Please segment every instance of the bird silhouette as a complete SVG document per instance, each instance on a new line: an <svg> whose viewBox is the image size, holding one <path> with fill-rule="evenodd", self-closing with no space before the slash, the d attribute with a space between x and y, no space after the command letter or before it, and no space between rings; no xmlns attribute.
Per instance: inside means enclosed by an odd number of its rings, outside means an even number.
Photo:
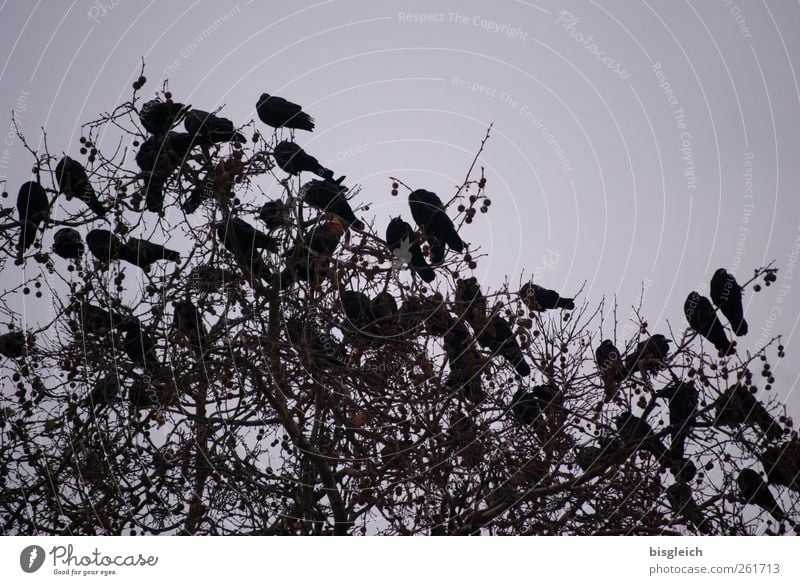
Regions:
<svg viewBox="0 0 800 585"><path fill-rule="evenodd" d="M19 236L19 253L20 259L24 251L28 249L34 243L38 229L46 221L49 202L47 195L43 187L37 181L30 181L23 184L20 188L17 199L17 209L21 228Z"/></svg>
<svg viewBox="0 0 800 585"><path fill-rule="evenodd" d="M659 460L669 460L669 453L665 445L658 439L649 423L645 420L639 417L634 416L631 412L627 411L618 415L615 420L619 436L626 444L634 446L637 449L644 449L650 452Z"/></svg>
<svg viewBox="0 0 800 585"><path fill-rule="evenodd" d="M386 230L385 242L396 258L407 264L426 282L431 283L435 278L435 272L427 263L420 247L418 235L409 224L399 217L394 217L389 223Z"/></svg>
<svg viewBox="0 0 800 585"><path fill-rule="evenodd" d="M669 417L672 441L671 446L671 451L674 457L682 459L684 456L685 440L690 433L699 405L699 393L693 384L680 382L666 387L657 392L657 396L667 399L668 403Z"/></svg>
<svg viewBox="0 0 800 585"><path fill-rule="evenodd" d="M623 365L620 352L616 347L611 339L607 339L602 341L595 352L596 362L598 367L598 371L603 382L605 390L604 400L607 402L611 401L616 394L621 383L625 379L626 371Z"/></svg>
<svg viewBox="0 0 800 585"><path fill-rule="evenodd" d="M735 353L735 349L727 337L724 328L718 318L715 309L709 300L695 291L691 291L684 304L684 312L691 329L710 341L721 355L731 355Z"/></svg>
<svg viewBox="0 0 800 585"><path fill-rule="evenodd" d="M330 258L338 247L341 236L345 233L345 229L338 217L334 216L330 221L317 224L310 230L304 234L302 242L290 248L283 256L287 259L285 269L280 275L280 287L285 288L298 280L315 281L320 270L328 266Z"/></svg>
<svg viewBox="0 0 800 585"><path fill-rule="evenodd" d="M72 306L77 312L80 323L80 334L85 335L90 334L100 336L105 335L114 329L122 326L128 323L136 323L137 319L130 317L124 317L118 313L108 310L88 302L79 302Z"/></svg>
<svg viewBox="0 0 800 585"><path fill-rule="evenodd" d="M563 309L572 310L575 308L574 299L561 297L560 294L555 291L544 288L531 282L523 285L519 292L521 298L530 311L536 311L541 312L550 309Z"/></svg>
<svg viewBox="0 0 800 585"><path fill-rule="evenodd" d="M371 301L367 295L359 291L344 290L340 295L341 304L348 321L358 329L362 329L372 322Z"/></svg>
<svg viewBox="0 0 800 585"><path fill-rule="evenodd" d="M54 235L53 250L56 254L65 259L78 259L84 254L85 248L79 232L71 228L60 228Z"/></svg>
<svg viewBox="0 0 800 585"><path fill-rule="evenodd" d="M92 255L102 262L109 263L120 259L120 254L124 247L124 245L118 236L117 236L110 231L105 229L96 228L90 231L86 237L86 242Z"/></svg>
<svg viewBox="0 0 800 585"><path fill-rule="evenodd" d="M180 262L180 253L169 249L162 245L153 243L148 240L133 237L128 239L120 253L120 259L124 260L143 269L145 272L149 271L151 265L158 261L162 260L174 262Z"/></svg>
<svg viewBox="0 0 800 585"><path fill-rule="evenodd" d="M793 439L782 444L769 447L765 449L759 458L766 472L767 480L771 483L784 486L800 494L800 441Z"/></svg>
<svg viewBox="0 0 800 585"><path fill-rule="evenodd" d="M435 239L444 243L451 249L459 253L463 251L464 244L457 232L452 221L445 211L442 201L435 193L423 189L419 189L410 193L408 200L413 219L424 231L426 237ZM444 259L438 254L432 254L431 258L432 262L438 264Z"/></svg>
<svg viewBox="0 0 800 585"><path fill-rule="evenodd" d="M256 109L259 119L264 123L274 128L279 128L300 129L309 131L313 131L315 124L314 119L302 111L302 107L283 98L263 93L258 100L256 105Z"/></svg>
<svg viewBox="0 0 800 585"><path fill-rule="evenodd" d="M519 388L512 399L510 408L513 416L521 425L532 425L544 412L546 407L554 402L558 393L556 389L550 386L544 385L538 385L528 390L524 387Z"/></svg>
<svg viewBox="0 0 800 585"><path fill-rule="evenodd" d="M654 373L661 369L665 366L669 351L669 345L671 341L666 339L664 335L660 334L655 334L647 339L638 343L635 349L630 354L625 357L625 368L629 376L640 367L646 372Z"/></svg>
<svg viewBox="0 0 800 585"><path fill-rule="evenodd" d="M742 302L742 289L733 275L729 273L723 268L720 268L715 271L710 283L710 295L713 302L727 319L733 329L734 333L738 336L746 335L748 331L748 325L744 317Z"/></svg>
<svg viewBox="0 0 800 585"><path fill-rule="evenodd" d="M183 336L198 356L202 356L203 352L208 348L208 335L201 312L189 299L181 301L173 302L174 311L173 316L173 328Z"/></svg>
<svg viewBox="0 0 800 585"><path fill-rule="evenodd" d="M276 229L286 224L287 220L287 208L285 202L279 199L277 200L269 201L263 204L259 213L259 218L267 227L270 230Z"/></svg>
<svg viewBox="0 0 800 585"><path fill-rule="evenodd" d="M223 142L230 142L235 141L243 143L247 140L242 134L236 131L233 122L226 118L220 117L214 114L196 109L192 109L186 113L183 121L185 130L200 144L209 144Z"/></svg>
<svg viewBox="0 0 800 585"><path fill-rule="evenodd" d="M668 487L666 493L671 508L677 515L681 516L686 523L703 534L711 534L712 530L710 524L703 514L693 495L692 489L688 483L684 482L676 482Z"/></svg>
<svg viewBox="0 0 800 585"><path fill-rule="evenodd" d="M147 210L156 213L162 210L164 202L164 185L170 175L186 161L192 148L199 145L194 136L187 133L169 132L152 136L143 142L138 151L135 159L142 172L141 176L145 185L145 202ZM193 205L199 206L202 199L189 204L190 208Z"/></svg>
<svg viewBox="0 0 800 585"><path fill-rule="evenodd" d="M487 326L487 300L483 295L479 283L475 277L471 277L466 279L457 279L455 295L456 306L459 316L463 316L466 321L472 326L475 331L480 331Z"/></svg>
<svg viewBox="0 0 800 585"><path fill-rule="evenodd" d="M327 169L321 165L317 159L304 151L300 146L293 142L289 141L282 141L275 146L272 154L278 166L290 175L298 175L302 172L311 172L325 179L333 180L333 171Z"/></svg>
<svg viewBox="0 0 800 585"><path fill-rule="evenodd" d="M776 521L780 522L788 520L787 516L780 507L768 486L757 472L750 468L746 468L741 470L737 478L737 482L740 496L744 503L758 506L770 514Z"/></svg>
<svg viewBox="0 0 800 585"><path fill-rule="evenodd" d="M769 413L760 401L751 393L747 387L740 384L736 384L723 391L715 402L715 416L714 425L718 427L738 427L743 425L759 427L765 434L768 440L778 440L783 434L781 427Z"/></svg>
<svg viewBox="0 0 800 585"><path fill-rule="evenodd" d="M0 355L10 358L19 358L23 356L25 351L26 339L25 334L19 331L11 331L4 334L0 335Z"/></svg>
<svg viewBox="0 0 800 585"><path fill-rule="evenodd" d="M71 197L76 197L85 203L97 216L102 218L106 215L107 210L100 202L94 189L89 180L84 167L78 162L68 156L64 156L57 165L55 171L57 183L59 187L59 192Z"/></svg>
<svg viewBox="0 0 800 585"><path fill-rule="evenodd" d="M482 373L484 366L484 361L477 350L466 326L449 315L447 330L442 336L445 349L447 354L450 371L445 385L452 391L460 391L464 398L477 405L487 397L482 385Z"/></svg>
<svg viewBox="0 0 800 585"><path fill-rule="evenodd" d="M273 238L256 229L246 222L238 218L229 217L227 222L219 222L216 226L216 232L223 245L233 256L238 265L255 276L269 282L273 275L258 250L277 250L277 244Z"/></svg>
<svg viewBox="0 0 800 585"><path fill-rule="evenodd" d="M342 186L341 182L345 177L341 177L338 181L328 180L313 180L306 183L301 187L300 196L304 202L312 207L321 211L331 213L341 218L347 227L351 225L357 229L364 229L364 223L357 219L346 197L347 188Z"/></svg>
<svg viewBox="0 0 800 585"><path fill-rule="evenodd" d="M493 355L501 355L512 365L520 376L527 377L531 372L530 367L525 360L520 347L508 322L499 314L495 314L490 320L486 327L477 333L478 342L484 347L489 349Z"/></svg>
<svg viewBox="0 0 800 585"><path fill-rule="evenodd" d="M191 107L171 100L163 101L159 99L153 99L143 104L138 115L145 130L151 134L157 135L166 133L184 117Z"/></svg>
<svg viewBox="0 0 800 585"><path fill-rule="evenodd" d="M134 364L147 370L151 370L157 367L159 363L156 353L156 343L141 324L137 322L126 322L119 327L125 332L125 337L123 343L124 350Z"/></svg>

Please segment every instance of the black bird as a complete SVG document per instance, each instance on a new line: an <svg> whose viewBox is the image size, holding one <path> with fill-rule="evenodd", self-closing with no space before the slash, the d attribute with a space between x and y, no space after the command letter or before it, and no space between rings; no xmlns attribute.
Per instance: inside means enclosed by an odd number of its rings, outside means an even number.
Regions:
<svg viewBox="0 0 800 585"><path fill-rule="evenodd" d="M341 236L345 233L345 229L339 219L335 216L330 221L317 225L303 236L303 242L290 248L283 256L287 258L286 267L280 276L280 287L285 288L293 283L298 279L309 281L314 281L318 270L328 266L329 261L339 244Z"/></svg>
<svg viewBox="0 0 800 585"><path fill-rule="evenodd" d="M715 415L714 426L738 427L742 425L757 426L764 432L769 440L778 440L783 434L781 427L769 413L760 401L744 386L737 384L722 392L715 403Z"/></svg>
<svg viewBox="0 0 800 585"><path fill-rule="evenodd" d="M737 282L734 276L726 271L724 268L718 268L712 277L710 284L710 295L713 302L728 320L736 335L741 336L746 335L748 331L748 325L743 315L742 294L742 288Z"/></svg>
<svg viewBox="0 0 800 585"><path fill-rule="evenodd" d="M261 121L270 126L275 128L279 128L283 127L293 129L300 129L309 131L313 131L315 124L314 119L302 111L302 107L277 96L271 96L267 93L263 93L257 102L256 107L257 113Z"/></svg>
<svg viewBox="0 0 800 585"><path fill-rule="evenodd" d="M38 182L30 181L23 184L20 188L17 199L17 208L21 229L19 237L19 249L20 255L34 243L37 231L42 223L47 219L47 213L49 202L47 195L43 187Z"/></svg>
<svg viewBox="0 0 800 585"><path fill-rule="evenodd" d="M426 282L431 283L435 278L435 272L427 263L421 249L418 236L411 226L400 217L396 217L391 220L387 227L385 240L387 245L396 257L404 261Z"/></svg>
<svg viewBox="0 0 800 585"><path fill-rule="evenodd" d="M359 329L369 324L372 320L372 312L371 301L367 295L358 291L343 291L340 296L341 302L345 315L349 321Z"/></svg>
<svg viewBox="0 0 800 585"><path fill-rule="evenodd" d="M620 438L627 444L633 446L637 449L642 448L650 452L659 460L670 460L668 451L664 444L656 437L652 428L646 420L635 416L631 412L627 411L618 415L615 420Z"/></svg>
<svg viewBox="0 0 800 585"><path fill-rule="evenodd" d="M18 358L23 356L25 348L26 340L25 334L19 331L11 331L0 336L0 354L9 358Z"/></svg>
<svg viewBox="0 0 800 585"><path fill-rule="evenodd" d="M169 132L164 135L159 134L150 137L142 143L136 157L137 164L142 171L141 177L145 183L145 201L147 210L156 213L163 209L164 197L164 184L173 171L183 164L194 146L199 146L199 142L191 135L187 133Z"/></svg>
<svg viewBox="0 0 800 585"><path fill-rule="evenodd" d="M639 343L631 354L627 355L625 359L625 369L629 375L638 369L640 365L647 372L654 373L663 368L669 352L669 345L671 341L666 339L664 335L660 334L656 334Z"/></svg>
<svg viewBox="0 0 800 585"><path fill-rule="evenodd" d="M555 291L544 288L531 282L523 285L519 292L520 297L530 311L535 311L542 312L549 309L563 309L572 310L575 308L574 299L569 298L565 298Z"/></svg>
<svg viewBox="0 0 800 585"><path fill-rule="evenodd" d="M780 522L788 520L787 516L782 510L775 499L770 489L757 472L750 468L746 468L741 470L737 478L737 483L740 495L745 504L750 504L758 506L769 513L776 521Z"/></svg>
<svg viewBox="0 0 800 585"><path fill-rule="evenodd" d="M768 482L775 484L782 485L800 494L800 441L791 440L785 443L767 448L759 458L766 471Z"/></svg>
<svg viewBox="0 0 800 585"><path fill-rule="evenodd" d="M165 103L158 99L153 99L143 104L139 113L139 118L145 130L151 134L157 135L165 133L178 123L179 123L189 110L190 106L168 100Z"/></svg>
<svg viewBox="0 0 800 585"><path fill-rule="evenodd" d="M174 302L173 327L177 331L187 340L189 344L198 355L202 355L204 351L208 348L207 336L207 332L201 312L192 302L188 300Z"/></svg>
<svg viewBox="0 0 800 585"><path fill-rule="evenodd" d="M455 295L456 305L459 316L463 315L464 319L477 331L481 331L487 324L487 300L483 295L476 277L471 277L467 279L458 279L456 283L456 290Z"/></svg>
<svg viewBox="0 0 800 585"><path fill-rule="evenodd" d="M688 296L684 305L684 313L691 328L710 341L721 355L730 355L735 353L735 349L727 337L724 328L718 318L715 309L709 300L693 290Z"/></svg>
<svg viewBox="0 0 800 585"><path fill-rule="evenodd" d="M501 355L513 366L518 374L524 377L529 375L531 371L529 366L525 360L520 347L508 322L500 315L496 314L491 319L485 328L479 331L477 338L480 344L490 350L493 355Z"/></svg>
<svg viewBox="0 0 800 585"><path fill-rule="evenodd" d="M53 250L56 254L65 259L78 259L84 254L85 248L79 232L71 228L60 228L54 235Z"/></svg>
<svg viewBox="0 0 800 585"><path fill-rule="evenodd" d="M185 213L190 214L194 213L200 206L203 202L214 198L215 192L215 183L213 179L206 177L199 181L199 184L194 187L187 198L181 204L181 208Z"/></svg>
<svg viewBox="0 0 800 585"><path fill-rule="evenodd" d="M228 222L221 222L217 224L216 231L218 238L222 241L223 245L233 256L239 266L249 271L255 276L267 281L272 278L272 273L258 250L265 249L274 250L277 246L274 240L269 236L251 226L238 218L229 218Z"/></svg>
<svg viewBox="0 0 800 585"><path fill-rule="evenodd" d="M626 378L626 371L623 365L620 352L616 347L611 339L606 339L601 342L595 353L598 370L605 388L605 395L604 400L607 402L611 401L616 394L620 383Z"/></svg>
<svg viewBox="0 0 800 585"><path fill-rule="evenodd" d="M273 151L273 156L278 166L290 175L298 175L304 171L313 173L325 179L333 180L333 171L323 167L316 158L305 152L300 146L293 142L289 141L282 141L276 145Z"/></svg>
<svg viewBox="0 0 800 585"><path fill-rule="evenodd" d="M378 331L385 335L389 334L395 331L397 323L399 310L396 300L390 293L383 291L370 301L370 311L372 322Z"/></svg>
<svg viewBox="0 0 800 585"><path fill-rule="evenodd" d="M235 130L234 125L232 121L201 110L193 109L186 113L184 120L184 126L187 132L195 138L200 144L204 144L235 141L243 143L246 141L245 137L240 133Z"/></svg>
<svg viewBox="0 0 800 585"><path fill-rule="evenodd" d="M279 199L266 202L261 208L259 214L259 218L267 227L270 230L276 229L286 224L286 218L287 210L285 202Z"/></svg>
<svg viewBox="0 0 800 585"><path fill-rule="evenodd" d="M450 367L450 371L446 383L447 387L454 391L460 390L464 397L471 402L477 404L483 401L486 397L482 384L482 371L485 365L485 361L477 350L466 326L463 322L457 321L448 314L448 322L446 330L442 336Z"/></svg>
<svg viewBox="0 0 800 585"><path fill-rule="evenodd" d="M464 244L457 232L452 221L446 213L442 201L435 193L422 189L418 189L409 194L409 204L414 221L424 230L427 237L439 240L456 252L463 252ZM438 253L436 259L432 253L432 261L437 260L441 261Z"/></svg>
<svg viewBox="0 0 800 585"><path fill-rule="evenodd" d="M669 408L669 418L672 438L671 451L674 457L683 459L685 439L689 435L699 404L699 394L693 383L678 383L666 387L656 393L660 397L667 399Z"/></svg>
<svg viewBox="0 0 800 585"><path fill-rule="evenodd" d="M86 235L86 242L92 255L102 262L108 263L121 258L121 252L124 256L124 245L120 239L110 231L105 229L93 229Z"/></svg>
<svg viewBox="0 0 800 585"><path fill-rule="evenodd" d="M120 259L124 260L143 269L145 272L149 271L151 265L160 260L171 261L176 263L180 261L180 254L176 251L168 249L162 245L153 243L145 239L133 238L129 238L120 253Z"/></svg>
<svg viewBox="0 0 800 585"><path fill-rule="evenodd" d="M122 392L122 389L117 376L114 373L97 380L93 389L87 398L87 406L96 412L108 405L117 400Z"/></svg>
<svg viewBox="0 0 800 585"><path fill-rule="evenodd" d="M711 534L711 527L694 498L691 486L686 482L678 481L667 488L666 493L671 508L676 514L681 516L688 525L693 527L700 532L704 534Z"/></svg>
<svg viewBox="0 0 800 585"><path fill-rule="evenodd" d="M55 170L57 183L59 187L59 192L71 197L76 197L82 201L99 217L104 217L108 210L101 204L94 189L89 180L84 167L78 162L68 156L64 156L58 163Z"/></svg>
<svg viewBox="0 0 800 585"><path fill-rule="evenodd" d="M531 425L543 413L546 406L554 402L557 395L557 390L549 386L542 385L533 387L530 391L521 386L512 399L511 406L511 413L517 421L524 425Z"/></svg>
<svg viewBox="0 0 800 585"><path fill-rule="evenodd" d="M87 302L81 302L73 308L75 308L80 322L81 332L82 335L91 334L101 336L106 334L116 327L120 327L126 324L134 324L138 322L135 318L126 318L115 312L112 312Z"/></svg>
<svg viewBox="0 0 800 585"><path fill-rule="evenodd" d="M321 211L332 213L342 219L348 227L352 225L357 229L364 229L364 223L357 219L346 197L347 188L342 186L341 181L345 178L342 177L336 181L330 179L309 181L302 186L301 193L302 200L309 205Z"/></svg>
<svg viewBox="0 0 800 585"><path fill-rule="evenodd" d="M124 345L125 352L134 364L145 369L151 369L158 366L158 360L156 354L156 344L140 323L136 322L127 322L120 327L125 332Z"/></svg>

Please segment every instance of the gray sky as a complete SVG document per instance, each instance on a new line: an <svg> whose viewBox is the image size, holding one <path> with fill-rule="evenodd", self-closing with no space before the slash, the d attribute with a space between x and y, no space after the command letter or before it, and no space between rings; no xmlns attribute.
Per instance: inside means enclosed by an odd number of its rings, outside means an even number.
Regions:
<svg viewBox="0 0 800 585"><path fill-rule="evenodd" d="M680 332L686 325L681 308L690 289L702 292L715 268L725 266L747 281L753 268L775 258L780 269L778 284L746 297L750 334L739 341L740 352L783 332L788 357L777 362L777 391L788 397L792 413L800 411L797 323L800 316L800 273L787 271L800 249L800 205L797 197L800 106L796 66L800 55L800 5L794 2L708 1L495 2L360 2L345 0L281 3L89 1L0 3L0 133L0 175L13 195L26 177L32 160L9 131L11 109L35 146L45 125L51 151L76 153L80 125L127 99L142 56L147 64L145 92L153 92L167 76L175 98L209 111L225 103L223 114L240 123L253 118L256 98L264 91L301 103L318 120L316 133L298 135L298 142L353 183L360 183L380 233L392 214L410 218L405 197L390 197L390 174L448 198L462 179L489 122L496 125L483 158L493 210L462 230L462 238L490 254L475 273L486 288L497 287L508 274L515 286L522 270L537 271L540 283L569 295L586 283L582 297L594 302L616 293L625 316L647 282L644 310L653 331L666 329L666 319ZM2 275L4 289L20 277L11 270Z"/></svg>

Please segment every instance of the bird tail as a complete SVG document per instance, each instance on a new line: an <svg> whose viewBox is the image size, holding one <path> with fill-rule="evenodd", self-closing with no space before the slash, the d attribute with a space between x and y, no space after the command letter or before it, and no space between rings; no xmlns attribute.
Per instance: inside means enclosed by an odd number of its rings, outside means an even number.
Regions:
<svg viewBox="0 0 800 585"><path fill-rule="evenodd" d="M738 322L738 326L736 326L734 331L737 336L745 336L748 332L748 324L744 318L745 317L740 317Z"/></svg>
<svg viewBox="0 0 800 585"><path fill-rule="evenodd" d="M317 174L324 179L331 180L333 180L334 174L332 170L324 168L325 167L320 167L317 172L316 174Z"/></svg>
<svg viewBox="0 0 800 585"><path fill-rule="evenodd" d="M559 298L558 301L557 306L562 309L570 310L574 310L575 306L574 299L568 298Z"/></svg>
<svg viewBox="0 0 800 585"><path fill-rule="evenodd" d="M444 240L451 249L458 253L463 252L464 244L449 218L446 218L444 225Z"/></svg>
<svg viewBox="0 0 800 585"><path fill-rule="evenodd" d="M435 279L435 272L433 268L427 264L421 250L418 245L413 247L411 263L417 273L425 282L430 283Z"/></svg>
<svg viewBox="0 0 800 585"><path fill-rule="evenodd" d="M180 253L176 251L170 250L164 247L163 254L163 258L168 261L179 262L180 260Z"/></svg>

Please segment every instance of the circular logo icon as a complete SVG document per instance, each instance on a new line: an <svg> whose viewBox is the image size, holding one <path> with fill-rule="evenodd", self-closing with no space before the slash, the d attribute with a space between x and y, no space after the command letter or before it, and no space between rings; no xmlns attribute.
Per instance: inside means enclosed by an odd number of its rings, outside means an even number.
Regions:
<svg viewBox="0 0 800 585"><path fill-rule="evenodd" d="M27 573L33 573L41 568L45 560L45 552L42 547L35 545L24 547L20 555L20 565L23 571Z"/></svg>

